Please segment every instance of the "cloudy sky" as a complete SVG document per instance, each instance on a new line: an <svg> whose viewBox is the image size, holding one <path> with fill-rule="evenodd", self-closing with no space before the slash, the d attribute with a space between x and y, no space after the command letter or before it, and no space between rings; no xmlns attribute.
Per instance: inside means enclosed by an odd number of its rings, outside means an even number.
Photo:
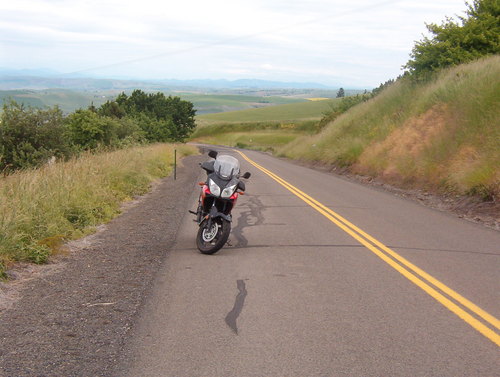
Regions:
<svg viewBox="0 0 500 377"><path fill-rule="evenodd" d="M25 69L48 69L64 73L77 73L89 76L119 77L157 79L227 79L252 78L281 81L313 82L350 87L373 87L400 74L402 65L406 63L415 40L419 40L426 31L424 22L441 22L447 16L462 15L466 8L464 0L301 0L133 0L0 0L0 68Z"/></svg>

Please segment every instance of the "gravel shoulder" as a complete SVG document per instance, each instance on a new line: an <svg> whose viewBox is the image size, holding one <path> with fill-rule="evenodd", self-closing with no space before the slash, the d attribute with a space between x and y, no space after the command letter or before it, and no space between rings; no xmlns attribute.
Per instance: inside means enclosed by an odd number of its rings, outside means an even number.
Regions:
<svg viewBox="0 0 500 377"><path fill-rule="evenodd" d="M65 256L60 256L47 266L28 266L12 271L13 281L0 285L0 376L111 376L129 331L140 314L140 310L157 272L164 261L173 242L182 218L194 204L188 201L200 172L198 162L205 160L206 156L190 156L183 160L175 181L170 177L163 179L152 192L139 199L136 204L125 209L123 214L101 228L96 234L68 245L70 252Z"/></svg>

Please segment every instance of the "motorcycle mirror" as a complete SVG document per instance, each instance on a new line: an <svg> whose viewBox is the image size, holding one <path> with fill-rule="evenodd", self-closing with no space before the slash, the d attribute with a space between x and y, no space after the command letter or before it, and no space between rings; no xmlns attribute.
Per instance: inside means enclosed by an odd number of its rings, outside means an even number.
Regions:
<svg viewBox="0 0 500 377"><path fill-rule="evenodd" d="M217 157L218 153L217 151L211 150L210 150L208 154L208 156L213 158L215 159Z"/></svg>
<svg viewBox="0 0 500 377"><path fill-rule="evenodd" d="M250 172L245 172L242 177L242 178L246 179L250 178L251 174Z"/></svg>

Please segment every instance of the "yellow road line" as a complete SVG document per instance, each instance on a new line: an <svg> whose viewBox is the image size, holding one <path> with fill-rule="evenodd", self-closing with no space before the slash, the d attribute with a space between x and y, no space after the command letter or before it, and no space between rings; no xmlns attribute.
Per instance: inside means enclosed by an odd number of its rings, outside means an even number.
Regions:
<svg viewBox="0 0 500 377"><path fill-rule="evenodd" d="M500 321L447 286L413 264L338 214L278 176L247 157L244 153L237 151L244 159L279 183L291 192L327 218L367 248L408 279L482 334L495 343L500 347L500 336L437 290L419 278L424 279L468 309L475 314L482 318L497 329L500 328ZM394 259L406 267L406 268L397 263Z"/></svg>

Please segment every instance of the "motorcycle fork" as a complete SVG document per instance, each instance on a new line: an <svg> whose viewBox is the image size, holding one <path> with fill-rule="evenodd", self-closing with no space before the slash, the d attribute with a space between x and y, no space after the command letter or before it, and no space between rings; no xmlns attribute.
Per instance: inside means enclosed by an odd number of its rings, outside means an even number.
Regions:
<svg viewBox="0 0 500 377"><path fill-rule="evenodd" d="M208 221L207 225L208 229L211 229L213 221L212 215L211 217L210 214L211 211L209 211L208 217ZM212 208L216 207L216 200L214 200L212 204Z"/></svg>

